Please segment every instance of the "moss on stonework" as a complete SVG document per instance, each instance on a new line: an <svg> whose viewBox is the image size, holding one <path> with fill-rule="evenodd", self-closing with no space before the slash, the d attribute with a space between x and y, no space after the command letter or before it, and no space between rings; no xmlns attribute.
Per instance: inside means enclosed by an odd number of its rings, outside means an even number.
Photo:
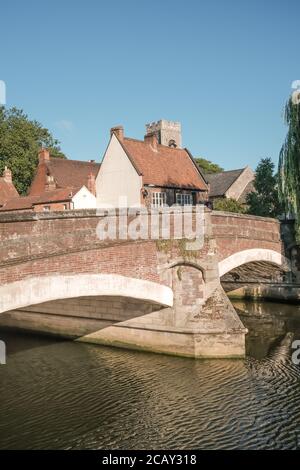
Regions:
<svg viewBox="0 0 300 470"><path fill-rule="evenodd" d="M186 244L189 243L193 242L193 240L183 239L175 240L177 239L170 239L168 240L156 240L156 244L158 251L160 251L166 253L170 253L173 249L177 249L182 257L187 260L196 259L197 259L198 250L187 250L186 248Z"/></svg>
<svg viewBox="0 0 300 470"><path fill-rule="evenodd" d="M172 240L156 240L156 244L158 251L160 251L166 253L170 251L172 247Z"/></svg>

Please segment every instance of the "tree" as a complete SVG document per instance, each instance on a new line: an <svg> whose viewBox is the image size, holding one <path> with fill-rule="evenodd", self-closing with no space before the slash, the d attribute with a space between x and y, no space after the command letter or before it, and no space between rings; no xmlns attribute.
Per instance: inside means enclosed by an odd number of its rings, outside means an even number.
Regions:
<svg viewBox="0 0 300 470"><path fill-rule="evenodd" d="M41 146L46 147L50 149L51 156L65 158L59 146L59 142L53 138L49 130L36 121L29 120L28 116L21 110L16 108L6 109L0 105L0 175L2 175L5 166L9 167L13 174L13 181L19 193L24 195L31 183L38 161L38 151Z"/></svg>
<svg viewBox="0 0 300 470"><path fill-rule="evenodd" d="M198 157L200 158L195 158L195 160L198 165L204 173L208 174L217 173L224 171L224 169L219 166L219 165L208 160L204 158Z"/></svg>
<svg viewBox="0 0 300 470"><path fill-rule="evenodd" d="M285 122L288 126L288 130L286 138L279 155L279 166L278 170L279 176L279 197L284 207L286 213L290 213L295 219L295 228L296 240L300 243L300 92L299 90L294 92L288 101L285 108Z"/></svg>
<svg viewBox="0 0 300 470"><path fill-rule="evenodd" d="M248 213L255 215L269 217L276 217L280 215L282 211L278 196L278 188L277 175L274 175L274 164L270 158L262 158L257 167L254 182L255 191L254 191L246 195L246 202L248 206Z"/></svg>
<svg viewBox="0 0 300 470"><path fill-rule="evenodd" d="M222 211L239 213L243 213L245 212L245 208L241 203L236 200L232 198L215 198L213 202L213 209L218 211Z"/></svg>

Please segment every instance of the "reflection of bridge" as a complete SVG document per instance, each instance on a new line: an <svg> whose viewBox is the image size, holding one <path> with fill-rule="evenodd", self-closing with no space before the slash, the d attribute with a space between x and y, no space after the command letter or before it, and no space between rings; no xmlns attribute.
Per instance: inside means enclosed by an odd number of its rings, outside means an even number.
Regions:
<svg viewBox="0 0 300 470"><path fill-rule="evenodd" d="M0 299L1 325L15 326L32 330L63 335L86 341L196 357L236 357L244 355L244 340L246 331L231 305L220 284L220 276L245 263L260 262L279 266L283 270L289 270L289 262L284 256L279 223L271 219L206 211L205 216L205 235L203 247L195 251L188 251L185 239L153 240L127 240L121 239L100 241L96 234L96 228L101 217L91 210L57 213L0 215Z"/></svg>

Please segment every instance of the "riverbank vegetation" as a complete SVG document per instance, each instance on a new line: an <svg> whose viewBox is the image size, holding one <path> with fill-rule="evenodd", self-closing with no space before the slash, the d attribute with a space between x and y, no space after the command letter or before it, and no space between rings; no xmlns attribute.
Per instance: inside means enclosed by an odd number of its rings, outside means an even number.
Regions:
<svg viewBox="0 0 300 470"><path fill-rule="evenodd" d="M295 217L295 233L297 241L300 242L300 91L298 88L292 95L287 102L285 110L285 122L288 127L288 129L285 141L281 149L279 160L279 196L284 206L285 212L288 217Z"/></svg>

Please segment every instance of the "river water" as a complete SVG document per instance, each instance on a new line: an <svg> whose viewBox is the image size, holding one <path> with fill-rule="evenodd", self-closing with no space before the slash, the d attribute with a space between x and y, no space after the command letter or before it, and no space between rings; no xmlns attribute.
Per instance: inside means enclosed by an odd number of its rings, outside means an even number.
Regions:
<svg viewBox="0 0 300 470"><path fill-rule="evenodd" d="M245 360L193 360L63 341L0 330L0 339L6 341L8 353L7 364L0 366L0 448L15 449L179 449L281 449L300 448L300 367L292 362L291 340L300 338L300 307L271 303L252 303L236 302L235 306L249 332L247 339L247 356Z"/></svg>

